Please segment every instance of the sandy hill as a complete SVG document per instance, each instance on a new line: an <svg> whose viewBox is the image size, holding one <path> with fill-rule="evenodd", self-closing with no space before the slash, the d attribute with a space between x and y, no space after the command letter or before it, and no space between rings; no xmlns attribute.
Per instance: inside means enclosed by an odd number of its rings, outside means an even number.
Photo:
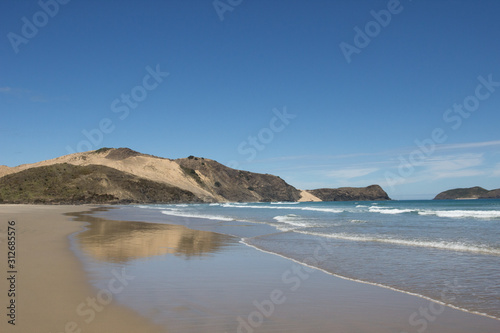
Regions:
<svg viewBox="0 0 500 333"><path fill-rule="evenodd" d="M192 192L186 191L173 186L149 180L102 165L93 165L79 166L66 163L59 163L52 165L30 168L19 172L10 174L0 178L0 202L5 203L54 204L75 204L92 203L99 204L104 203L125 204L129 203L202 202Z"/></svg>
<svg viewBox="0 0 500 333"><path fill-rule="evenodd" d="M189 177L180 166L180 165L172 160L139 153L127 148L110 149L103 148L98 150L67 155L53 159L39 162L32 164L25 164L16 167L0 169L0 177L32 168L64 163L79 166L99 165L105 166L153 181L177 187L184 190L191 192L204 201L215 201L212 194L200 186L193 177Z"/></svg>
<svg viewBox="0 0 500 333"><path fill-rule="evenodd" d="M79 202L107 202L103 198L108 195L108 202L244 202L271 201L326 201L349 200L372 200L389 199L384 191L379 187L331 189L304 191L298 190L277 176L232 169L210 159L200 158L192 156L175 160L143 154L127 148L103 148L93 151L72 154L41 162L13 167L0 166L0 196L3 192L3 202L26 202L27 198L32 201L38 197L42 202L62 202L65 196L83 198ZM51 183L53 197L47 197L46 185L51 179L65 179L73 187L58 187L54 190L55 182ZM27 186L19 186L26 179L30 179L29 196L21 193L19 189L28 190ZM76 188L85 189L85 193L73 193ZM81 174L92 174L85 178ZM64 165L76 167L65 168ZM77 178L71 179L71 174ZM166 191L164 197L161 191Z"/></svg>

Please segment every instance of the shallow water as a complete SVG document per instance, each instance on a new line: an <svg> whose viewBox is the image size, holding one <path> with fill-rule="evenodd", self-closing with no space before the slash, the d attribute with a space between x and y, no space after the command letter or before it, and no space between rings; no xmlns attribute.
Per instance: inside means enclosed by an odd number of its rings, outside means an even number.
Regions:
<svg viewBox="0 0 500 333"><path fill-rule="evenodd" d="M500 200L460 200L456 201L408 201L360 202L196 204L192 205L140 205L121 209L116 211L120 218L130 218L148 221L175 223L186 225L191 228L230 234L242 239L244 243L266 251L303 262L312 256L319 243L335 249L324 258L307 263L336 275L379 285L422 296L473 312L500 318L500 212Z"/></svg>

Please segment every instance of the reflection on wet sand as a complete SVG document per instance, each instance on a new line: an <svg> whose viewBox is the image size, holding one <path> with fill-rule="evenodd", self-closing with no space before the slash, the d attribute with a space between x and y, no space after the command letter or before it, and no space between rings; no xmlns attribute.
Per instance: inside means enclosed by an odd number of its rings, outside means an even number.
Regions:
<svg viewBox="0 0 500 333"><path fill-rule="evenodd" d="M104 208L99 208L88 212L68 214L78 221L88 222L87 230L78 234L75 239L82 251L97 260L116 263L124 263L136 259L168 254L183 256L187 259L194 257L201 257L219 251L222 247L234 243L235 239L230 236L204 231L192 230L182 226L152 223L108 220L89 215Z"/></svg>

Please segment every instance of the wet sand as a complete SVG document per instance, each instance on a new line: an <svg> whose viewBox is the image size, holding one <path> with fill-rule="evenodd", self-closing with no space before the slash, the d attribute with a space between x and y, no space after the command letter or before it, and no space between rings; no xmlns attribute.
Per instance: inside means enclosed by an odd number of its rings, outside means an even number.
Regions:
<svg viewBox="0 0 500 333"><path fill-rule="evenodd" d="M0 205L0 268L1 274L0 291L1 317L0 332L39 333L67 333L90 332L94 333L153 332L166 332L165 328L160 328L131 310L112 301L107 305L106 293L100 293L103 304L98 301L99 290L91 287L81 263L70 249L69 235L81 230L85 223L72 221L72 217L62 215L69 212L89 210L89 206L58 206ZM7 311L6 307L11 299L7 294L9 287L7 268L7 253L6 234L9 220L16 220L16 315L15 326L8 323ZM87 298L96 299L95 310L87 304ZM119 284L115 283L114 287L119 289ZM76 312L80 310L81 315Z"/></svg>

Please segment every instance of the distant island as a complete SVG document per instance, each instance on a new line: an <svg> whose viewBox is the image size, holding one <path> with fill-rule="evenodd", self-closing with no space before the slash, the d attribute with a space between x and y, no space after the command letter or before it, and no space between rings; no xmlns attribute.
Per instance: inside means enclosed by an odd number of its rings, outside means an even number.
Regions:
<svg viewBox="0 0 500 333"><path fill-rule="evenodd" d="M371 185L366 187L360 188L351 187L333 188L325 188L306 191L319 198L323 201L364 201L387 200L391 200L385 191L378 185Z"/></svg>
<svg viewBox="0 0 500 333"><path fill-rule="evenodd" d="M457 200L464 199L491 199L500 198L500 189L488 190L478 186L474 187L468 188L458 188L445 191L438 194L433 200L448 200L453 199Z"/></svg>
<svg viewBox="0 0 500 333"><path fill-rule="evenodd" d="M59 204L121 204L144 203L201 203L224 202L331 201L391 200L386 193L378 184L360 188L347 187L336 189L299 190L288 184L278 176L256 173L229 168L213 160L192 156L174 160L140 153L128 148L102 148L94 151L72 154L32 164L26 164L14 167L0 166L0 203Z"/></svg>

